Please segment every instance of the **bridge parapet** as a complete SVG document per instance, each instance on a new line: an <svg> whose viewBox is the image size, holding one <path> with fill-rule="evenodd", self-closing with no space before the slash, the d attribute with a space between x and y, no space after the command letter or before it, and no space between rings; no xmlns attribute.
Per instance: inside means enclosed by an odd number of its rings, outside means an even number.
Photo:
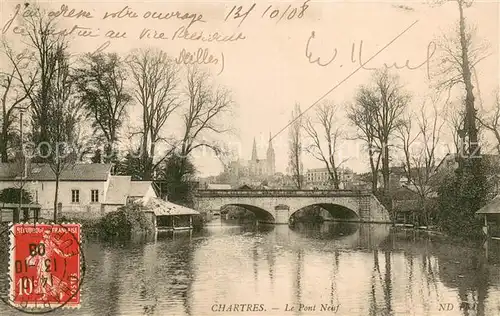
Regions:
<svg viewBox="0 0 500 316"><path fill-rule="evenodd" d="M207 190L198 190L195 192L195 196L200 197L350 197L371 196L371 191L349 190L215 190L205 189Z"/></svg>

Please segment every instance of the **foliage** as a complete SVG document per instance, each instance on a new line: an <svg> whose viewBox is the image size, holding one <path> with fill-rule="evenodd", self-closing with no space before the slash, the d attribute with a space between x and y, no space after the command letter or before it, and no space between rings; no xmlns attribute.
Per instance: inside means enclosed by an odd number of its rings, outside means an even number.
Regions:
<svg viewBox="0 0 500 316"><path fill-rule="evenodd" d="M169 156L159 168L157 176L161 191L167 193L168 200L172 202L188 206L193 206L193 192L195 189L195 184L193 180L196 170L194 165L189 158L174 153Z"/></svg>
<svg viewBox="0 0 500 316"><path fill-rule="evenodd" d="M19 203L20 199L20 195L22 191L22 203L24 204L28 204L33 203L33 199L30 192L29 192L24 189L21 189L12 187L10 188L6 188L0 191L0 202L7 203Z"/></svg>
<svg viewBox="0 0 500 316"><path fill-rule="evenodd" d="M135 233L154 233L154 227L152 222L144 213L140 204L129 204L131 205L124 206L114 212L109 213L101 219L98 225L99 234L104 238L130 238Z"/></svg>
<svg viewBox="0 0 500 316"><path fill-rule="evenodd" d="M132 180L143 180L143 165L141 164L141 160L135 152L129 151L124 158L116 163L116 174L121 175L127 175L132 177Z"/></svg>
<svg viewBox="0 0 500 316"><path fill-rule="evenodd" d="M91 124L94 130L94 134L101 140L105 141L104 151L105 157L105 162L111 161L113 151L113 145L118 141L119 131L126 113L126 105L132 100L132 96L126 91L124 85L127 75L122 60L117 54L112 53L106 54L100 53L98 54L86 54L81 60L81 66L75 70L74 79L81 98L87 119L91 119Z"/></svg>
<svg viewBox="0 0 500 316"><path fill-rule="evenodd" d="M446 180L441 185L438 192L439 196L438 201L438 224L442 230L452 235L475 238L481 237L481 220L475 216L475 212L487 203L486 199L487 193L490 188L486 180L486 168L482 159L477 158L469 160L469 163L457 169L454 174L450 174Z"/></svg>

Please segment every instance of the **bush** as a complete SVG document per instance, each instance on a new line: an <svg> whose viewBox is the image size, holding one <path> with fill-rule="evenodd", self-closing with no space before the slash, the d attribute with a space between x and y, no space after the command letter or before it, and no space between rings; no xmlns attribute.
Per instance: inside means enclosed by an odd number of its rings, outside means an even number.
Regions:
<svg viewBox="0 0 500 316"><path fill-rule="evenodd" d="M117 211L109 213L101 219L97 226L98 226L99 235L104 238L130 238L133 234L142 233L153 233L155 229L153 223L142 210L142 206L139 204L132 204L119 208Z"/></svg>
<svg viewBox="0 0 500 316"><path fill-rule="evenodd" d="M486 203L486 199L488 188L486 181L484 168L480 160L473 162L473 165L458 169L454 174L449 175L439 189L439 193L438 224L443 230L451 235L470 238L479 238L483 235L481 231L481 220L475 216L475 212Z"/></svg>

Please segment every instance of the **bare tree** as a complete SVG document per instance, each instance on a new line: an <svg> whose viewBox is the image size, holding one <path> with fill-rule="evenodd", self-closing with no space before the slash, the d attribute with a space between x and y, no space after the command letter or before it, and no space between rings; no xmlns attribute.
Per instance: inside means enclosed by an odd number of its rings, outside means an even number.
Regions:
<svg viewBox="0 0 500 316"><path fill-rule="evenodd" d="M49 137L50 108L51 96L54 81L53 78L58 70L57 59L57 55L61 51L65 51L67 46L63 33L55 31L55 17L48 16L47 12L38 7L32 6L28 14L23 14L21 23L25 31L23 41L27 49L23 52L26 57L31 59L30 68L27 69L18 62L18 56L11 50L8 51L7 56L25 93L28 97L31 105L32 115L33 140L37 143L47 142ZM48 156L47 148L42 151L42 156Z"/></svg>
<svg viewBox="0 0 500 316"><path fill-rule="evenodd" d="M375 125L375 103L371 100L375 100L375 98L372 91L366 87L362 86L357 93L355 103L348 108L348 117L352 124L357 128L358 132L356 138L364 141L368 152L371 175L372 192L376 193L378 186L378 174L380 169L381 151L381 146L376 134Z"/></svg>
<svg viewBox="0 0 500 316"><path fill-rule="evenodd" d="M75 152L76 143L79 136L79 123L82 119L81 114L81 105L75 95L74 86L70 73L69 58L64 48L59 48L54 54L54 60L50 62L53 63L55 71L51 77L48 114L47 129L46 128L48 161L50 167L54 173L56 182L55 186L54 207L54 221L57 222L59 183L61 174L75 163L77 159Z"/></svg>
<svg viewBox="0 0 500 316"><path fill-rule="evenodd" d="M499 155L500 155L500 93L497 92L495 101L494 110L488 114L483 114L483 116L478 118L480 123L485 129L489 131L494 135L496 142L496 148Z"/></svg>
<svg viewBox="0 0 500 316"><path fill-rule="evenodd" d="M86 113L86 117L92 121L92 126L95 135L105 142L104 147L104 162L109 162L113 159L114 148L119 136L119 131L126 113L126 107L132 99L131 95L127 91L124 84L127 78L127 74L122 61L118 55L110 53L106 54L101 53L99 54L86 54L81 60L81 66L76 69L74 76Z"/></svg>
<svg viewBox="0 0 500 316"><path fill-rule="evenodd" d="M389 165L390 155L390 141L401 122L401 118L410 100L410 95L404 91L398 76L390 74L387 69L374 71L372 87L361 87L356 98L356 107L351 109L349 116L356 127L361 130L365 137L373 144L380 145L382 168L383 186L386 193L389 191L389 179L390 169ZM372 172L376 169L372 167Z"/></svg>
<svg viewBox="0 0 500 316"><path fill-rule="evenodd" d="M459 19L458 24L452 35L444 35L442 39L437 43L443 56L437 68L437 78L436 87L440 93L444 91L449 95L451 90L458 85L462 85L465 91L464 132L467 137L468 148L467 149L469 155L478 154L478 130L476 126L475 99L472 78L473 72L477 64L489 56L488 51L488 45L484 42L479 42L475 37L475 29L467 24L464 13L464 9L471 6L474 1L466 0L453 0L457 3L459 11ZM434 3L441 4L448 1L439 0Z"/></svg>
<svg viewBox="0 0 500 316"><path fill-rule="evenodd" d="M214 151L217 156L221 153L222 148L215 143L209 141L207 133L211 133L220 134L231 130L221 123L225 115L230 114L232 109L233 103L230 91L225 88L215 87L210 81L210 77L208 73L196 67L187 67L187 73L186 94L187 108L184 113L183 117L184 125L184 132L180 144L180 149L179 153L181 157L188 157L195 149L204 147Z"/></svg>
<svg viewBox="0 0 500 316"><path fill-rule="evenodd" d="M421 106L419 114L416 119L418 128L416 132L412 132L410 124L411 120L406 120L406 124L400 126L398 130L400 133L400 137L403 141L404 146L405 160L404 167L410 187L409 188L418 194L423 212L425 222L429 225L429 213L427 207L427 202L432 193L436 191L431 184L435 174L436 160L436 151L439 144L442 129L445 123L445 120L440 119L437 107L437 99L431 99L432 107L427 106L425 102Z"/></svg>
<svg viewBox="0 0 500 316"><path fill-rule="evenodd" d="M129 64L131 70L134 83L134 94L136 99L142 108L141 145L142 162L144 165L144 172L143 179L151 179L156 168L163 160L155 162L156 148L160 141L165 140L161 132L171 114L181 105L178 101L179 93L177 89L178 83L178 69L172 58L171 58L164 52L160 50L147 49L133 52L130 57Z"/></svg>
<svg viewBox="0 0 500 316"><path fill-rule="evenodd" d="M403 164L408 181L411 181L412 176L413 172L412 167L412 154L411 150L415 142L420 135L420 131L414 134L414 126L413 122L416 117L412 111L406 115L402 117L401 122L398 126L396 136L401 142L401 148L403 152L404 156L404 160Z"/></svg>
<svg viewBox="0 0 500 316"><path fill-rule="evenodd" d="M302 153L302 147L303 147L301 134L302 126L302 114L301 109L299 104L295 104L294 110L292 111L291 124L289 128L289 170L294 183L298 190L302 189L303 185L303 176Z"/></svg>
<svg viewBox="0 0 500 316"><path fill-rule="evenodd" d="M310 142L304 149L316 159L324 163L329 175L330 183L334 189L340 189L340 183L339 168L347 159L340 161L336 161L336 157L339 144L343 136L343 127L335 123L338 122L337 112L339 106L327 99L319 106L316 109L314 118L308 117L303 125Z"/></svg>
<svg viewBox="0 0 500 316"><path fill-rule="evenodd" d="M33 87L34 82L27 83L28 88L26 92L19 84L19 81L15 74L17 73L13 67L10 72L4 72L0 73L0 88L2 88L1 100L2 106L2 110L0 118L1 127L0 132L0 162L8 162L8 154L9 150L13 145L14 140L16 136L13 126L17 117L15 109L19 106L28 98L28 93L30 93ZM19 64L26 61L24 57L20 56L13 61ZM12 53L10 49L4 42L4 47L11 55Z"/></svg>

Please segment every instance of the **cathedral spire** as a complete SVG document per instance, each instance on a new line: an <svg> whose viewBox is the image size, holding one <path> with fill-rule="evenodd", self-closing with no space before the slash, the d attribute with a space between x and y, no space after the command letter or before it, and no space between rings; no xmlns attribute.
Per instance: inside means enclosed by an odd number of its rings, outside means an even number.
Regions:
<svg viewBox="0 0 500 316"><path fill-rule="evenodd" d="M267 152L267 161L268 167L267 165L269 175L274 175L275 171L275 153L272 144L271 132L269 135L269 140Z"/></svg>
<svg viewBox="0 0 500 316"><path fill-rule="evenodd" d="M251 161L256 161L258 159L257 152L256 141L254 136L253 144L252 155Z"/></svg>

